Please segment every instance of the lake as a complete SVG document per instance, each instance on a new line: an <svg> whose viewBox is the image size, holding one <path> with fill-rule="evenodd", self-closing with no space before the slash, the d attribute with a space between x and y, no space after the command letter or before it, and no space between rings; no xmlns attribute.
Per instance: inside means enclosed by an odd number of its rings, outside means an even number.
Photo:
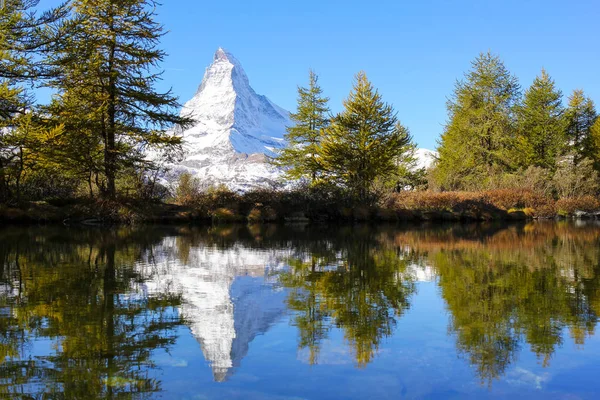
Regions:
<svg viewBox="0 0 600 400"><path fill-rule="evenodd" d="M515 225L327 226L285 225L189 227L122 227L118 228L10 227L0 228L0 397L31 399L159 398L164 399L411 399L487 398L594 399L600 397L600 336L597 331L600 312L600 222L539 222Z"/></svg>

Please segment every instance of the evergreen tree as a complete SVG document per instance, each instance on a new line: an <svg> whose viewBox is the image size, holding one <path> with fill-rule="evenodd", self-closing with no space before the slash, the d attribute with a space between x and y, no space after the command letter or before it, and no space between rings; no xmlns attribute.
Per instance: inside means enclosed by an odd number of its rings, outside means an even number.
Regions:
<svg viewBox="0 0 600 400"><path fill-rule="evenodd" d="M356 76L353 89L344 103L344 110L332 119L332 123L326 130L321 149L321 161L329 179L348 188L361 201L367 200L372 193L373 185L382 182L395 186L407 158L406 153L411 149L412 139L408 130L400 124L391 105L385 103L364 72L360 72Z"/></svg>
<svg viewBox="0 0 600 400"><path fill-rule="evenodd" d="M499 172L510 170L513 166L515 138L514 107L520 97L520 87L516 77L510 74L499 57L488 52L477 57L472 63L472 69L466 74L465 79L456 83L454 94L447 104L449 121L439 143L439 159L433 174L435 184L444 189L474 189L486 184L491 176Z"/></svg>
<svg viewBox="0 0 600 400"><path fill-rule="evenodd" d="M598 116L593 102L590 98L586 96L582 90L575 90L569 98L569 103L566 112L567 136L569 151L569 155L572 159L575 166L585 158L591 156L590 151L590 141L591 129L595 122Z"/></svg>
<svg viewBox="0 0 600 400"><path fill-rule="evenodd" d="M594 169L600 173L600 118L597 118L593 126L591 127L589 139L587 143L588 156L594 163Z"/></svg>
<svg viewBox="0 0 600 400"><path fill-rule="evenodd" d="M562 93L556 87L554 82L543 68L540 76L536 77L532 85L525 93L523 103L518 109L518 155L522 167L526 168L532 165L545 168L554 169L558 158L562 153L565 146L564 123L563 115L564 111L562 104Z"/></svg>
<svg viewBox="0 0 600 400"><path fill-rule="evenodd" d="M40 62L34 59L34 55L46 47L48 25L63 17L66 9L64 5L37 15L35 9L40 0L5 0L0 3L0 202L9 199L12 195L12 186L16 185L18 193L24 157L21 153L28 143L32 142L31 135L22 135L25 130L31 132L31 115L33 104L33 98L25 89L23 85L45 77L45 71ZM36 126L35 131L40 134L40 129Z"/></svg>
<svg viewBox="0 0 600 400"><path fill-rule="evenodd" d="M178 101L170 92L158 93L154 87L162 75L156 71L166 53L156 48L164 30L155 20L158 3L152 0L73 0L71 17L60 27L61 37L50 60L58 76L48 85L59 91L54 110L61 109L61 120L77 121L77 129L64 133L68 135L95 134L102 148L102 174L106 180L98 182L105 195L112 198L116 195L116 182L119 172L130 166L142 166L147 162L140 151L147 147L166 147L177 146L181 139L166 130L173 126L189 122L173 113ZM89 110L84 116L75 111L81 108ZM73 102L78 103L76 107L72 107Z"/></svg>
<svg viewBox="0 0 600 400"><path fill-rule="evenodd" d="M329 115L328 98L322 96L322 90L318 83L318 76L310 69L309 76L309 88L298 87L298 105L296 113L291 114L291 119L295 124L287 128L286 138L288 145L283 149L275 160L276 165L286 167L286 174L289 179L295 180L307 177L314 185L322 169L318 156L322 135L322 130L329 125Z"/></svg>

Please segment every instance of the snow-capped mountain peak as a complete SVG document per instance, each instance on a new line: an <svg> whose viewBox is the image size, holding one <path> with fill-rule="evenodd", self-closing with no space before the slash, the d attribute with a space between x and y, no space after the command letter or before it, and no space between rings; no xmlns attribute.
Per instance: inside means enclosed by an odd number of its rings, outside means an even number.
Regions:
<svg viewBox="0 0 600 400"><path fill-rule="evenodd" d="M177 172L189 171L207 183L222 183L234 189L242 189L262 183L271 183L275 181L279 172L266 162L266 156L274 156L274 151L284 145L283 135L292 123L289 118L289 112L277 106L264 96L257 94L250 85L249 80L241 64L233 55L220 47L214 55L212 64L207 68L201 83L194 97L184 105L180 115L194 119L195 125L183 132L185 151L184 160L175 168Z"/></svg>
<svg viewBox="0 0 600 400"><path fill-rule="evenodd" d="M231 53L220 47L214 54L212 63L206 69L201 83L192 99L184 104L180 115L194 119L194 125L183 132L184 148L183 160L178 165L169 165L171 172L165 179L174 183L182 172L190 172L206 185L223 184L234 190L246 190L258 186L271 185L278 181L282 171L267 162L267 157L274 156L276 151L285 145L284 138L287 127L293 124L289 117L289 112L277 106L266 97L255 92L240 62ZM419 167L428 167L435 158L435 152L419 149L416 154Z"/></svg>

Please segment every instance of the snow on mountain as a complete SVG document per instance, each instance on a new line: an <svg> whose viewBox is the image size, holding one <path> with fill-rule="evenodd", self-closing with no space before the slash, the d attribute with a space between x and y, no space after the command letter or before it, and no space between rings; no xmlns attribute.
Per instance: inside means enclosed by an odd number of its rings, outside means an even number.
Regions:
<svg viewBox="0 0 600 400"><path fill-rule="evenodd" d="M292 124L289 118L289 112L272 103L267 97L258 94L253 90L241 65L235 57L220 47L215 54L213 62L207 69L201 84L194 97L184 105L180 115L194 119L195 124L183 132L184 146L184 158L178 165L172 166L175 176L186 171L198 177L203 184L224 184L233 189L243 190L256 185L274 183L281 173L267 162L267 156L273 156L275 150L284 146L283 136L286 131L286 127Z"/></svg>
<svg viewBox="0 0 600 400"><path fill-rule="evenodd" d="M171 169L165 179L174 183L182 172L189 172L198 178L203 185L223 184L234 190L245 190L255 187L275 184L281 175L281 171L268 163L267 157L275 155L274 151L285 146L284 136L287 127L292 124L288 112L270 101L267 97L257 94L250 85L249 80L240 63L231 53L219 48L216 52L212 63L206 70L202 82L193 98L184 105L180 115L194 119L195 124L182 132L184 145L182 161L174 165L166 165ZM417 149L418 167L428 167L434 160L435 152L424 149Z"/></svg>
<svg viewBox="0 0 600 400"><path fill-rule="evenodd" d="M436 159L438 155L438 153L434 151L422 148L416 149L415 156L417 160L416 165L417 169L428 168L432 166Z"/></svg>

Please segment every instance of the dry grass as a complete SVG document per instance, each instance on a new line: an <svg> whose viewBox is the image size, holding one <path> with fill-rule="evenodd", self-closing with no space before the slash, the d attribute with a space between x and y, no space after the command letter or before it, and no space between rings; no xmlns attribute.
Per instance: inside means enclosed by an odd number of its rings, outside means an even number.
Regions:
<svg viewBox="0 0 600 400"><path fill-rule="evenodd" d="M526 215L531 216L548 217L554 215L554 200L545 196L529 190L519 189L515 190L503 189L478 192L431 192L427 191L415 192L404 192L389 196L384 205L386 208L399 211L427 211L463 213L468 212L481 213L499 211L524 211Z"/></svg>
<svg viewBox="0 0 600 400"><path fill-rule="evenodd" d="M565 216L572 215L577 211L590 212L595 212L600 211L600 201L597 197L591 196L582 196L578 197L565 198L561 199L556 202L556 209L559 215Z"/></svg>

